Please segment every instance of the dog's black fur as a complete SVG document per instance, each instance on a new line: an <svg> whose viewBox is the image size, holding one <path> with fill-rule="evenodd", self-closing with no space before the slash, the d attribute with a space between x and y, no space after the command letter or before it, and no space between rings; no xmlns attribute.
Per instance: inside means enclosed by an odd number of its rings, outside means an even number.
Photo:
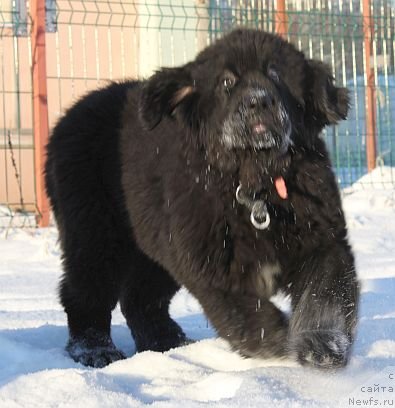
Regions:
<svg viewBox="0 0 395 408"><path fill-rule="evenodd" d="M303 54L279 37L259 31L235 30L200 53L196 60L181 67L160 70L148 80L117 83L89 94L76 103L57 124L49 143L46 170L47 189L58 226L63 253L64 274L60 288L61 301L67 314L70 336L67 348L73 359L87 365L102 366L123 357L113 344L110 335L111 312L119 300L138 350L164 351L188 342L180 327L169 317L168 306L172 297L182 284L197 298L219 335L244 356L270 357L292 356L302 363L325 368L341 367L347 363L355 330L359 290L338 189L325 146L318 133L326 126L347 118L348 90L334 86L330 69L321 62L306 59ZM271 221L268 229L258 230L250 221L251 206L241 204L234 198L238 185L252 205L257 202L266 205ZM269 299L279 288L291 296L293 313L288 319ZM285 180L285 194L276 187L276 180Z"/></svg>

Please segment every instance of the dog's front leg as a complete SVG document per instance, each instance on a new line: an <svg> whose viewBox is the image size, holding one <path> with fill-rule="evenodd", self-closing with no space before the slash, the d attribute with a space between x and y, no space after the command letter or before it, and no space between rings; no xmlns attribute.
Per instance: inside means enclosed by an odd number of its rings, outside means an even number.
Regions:
<svg viewBox="0 0 395 408"><path fill-rule="evenodd" d="M286 350L286 341L288 329L287 317L266 298L258 298L251 295L246 295L238 293L225 291L211 287L200 288L200 289L194 293L201 303L208 318L220 336L228 341L234 350L247 357L260 357L265 358L285 356Z"/></svg>
<svg viewBox="0 0 395 408"><path fill-rule="evenodd" d="M353 256L348 246L341 244L335 244L332 248L322 249L303 264L295 277L291 287L293 310L293 314L290 321L289 344L289 351L300 363L328 369L342 367L346 365L348 361L355 331L359 293L359 286L355 271Z"/></svg>

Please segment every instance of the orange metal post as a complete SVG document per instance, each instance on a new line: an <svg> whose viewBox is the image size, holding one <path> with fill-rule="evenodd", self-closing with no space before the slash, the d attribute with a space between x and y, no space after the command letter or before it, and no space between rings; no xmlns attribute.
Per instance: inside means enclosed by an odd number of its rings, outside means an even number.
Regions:
<svg viewBox="0 0 395 408"><path fill-rule="evenodd" d="M284 0L277 0L277 5L275 15L275 32L284 38L286 38L288 33L288 18L286 10L286 1Z"/></svg>
<svg viewBox="0 0 395 408"><path fill-rule="evenodd" d="M46 156L46 146L48 139L49 132L48 117L47 94L46 54L45 31L45 0L30 0L30 12L32 19L31 39L32 55L32 73L33 95L33 119L35 155L35 184L36 198L38 211L37 222L40 227L48 226L49 222L49 202L45 191L44 176L43 172Z"/></svg>
<svg viewBox="0 0 395 408"><path fill-rule="evenodd" d="M371 13L371 4L370 0L363 0L363 16L364 38L365 58L366 80L365 101L366 99L366 145L367 167L369 172L375 168L376 164L376 109L375 86L375 79L372 58L373 28Z"/></svg>

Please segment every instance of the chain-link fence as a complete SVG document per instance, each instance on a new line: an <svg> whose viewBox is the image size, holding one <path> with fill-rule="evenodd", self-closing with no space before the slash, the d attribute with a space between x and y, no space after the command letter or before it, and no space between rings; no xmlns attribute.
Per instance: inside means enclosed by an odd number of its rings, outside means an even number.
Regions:
<svg viewBox="0 0 395 408"><path fill-rule="evenodd" d="M254 27L273 32L279 30L310 57L324 60L332 66L338 84L346 86L351 90L352 106L348 121L327 130L324 134L341 187L350 186L371 168L371 161L378 166L393 166L395 162L395 60L395 0L296 0L290 1L248 0L147 0L46 0L45 51L48 120L50 128L69 105L83 94L112 80L130 77L145 77L158 67L179 65L193 59L197 52L216 38L236 26ZM25 0L1 0L0 5L0 134L0 216L33 211L40 214L38 203L41 187L37 188L37 178L42 177L37 169L37 152L34 145L34 105L32 101L35 85L31 75L35 68L32 29L36 17ZM393 188L395 183L391 172L381 179L383 187ZM370 160L367 148L373 139L374 145L370 152Z"/></svg>

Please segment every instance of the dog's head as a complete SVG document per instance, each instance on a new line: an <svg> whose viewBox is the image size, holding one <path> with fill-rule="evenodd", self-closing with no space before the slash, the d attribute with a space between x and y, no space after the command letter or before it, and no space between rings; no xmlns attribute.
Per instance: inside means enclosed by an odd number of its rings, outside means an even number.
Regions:
<svg viewBox="0 0 395 408"><path fill-rule="evenodd" d="M322 129L327 125L346 118L349 102L347 89L334 86L330 68L321 62L308 59L292 45L277 36L260 31L240 29L232 32L200 53L194 61L182 67L161 69L144 84L140 101L140 116L147 128L152 129L165 117L178 121L179 125L189 130L196 143L217 154L238 155L248 152L263 152L268 158L285 155L293 144L309 147Z"/></svg>

